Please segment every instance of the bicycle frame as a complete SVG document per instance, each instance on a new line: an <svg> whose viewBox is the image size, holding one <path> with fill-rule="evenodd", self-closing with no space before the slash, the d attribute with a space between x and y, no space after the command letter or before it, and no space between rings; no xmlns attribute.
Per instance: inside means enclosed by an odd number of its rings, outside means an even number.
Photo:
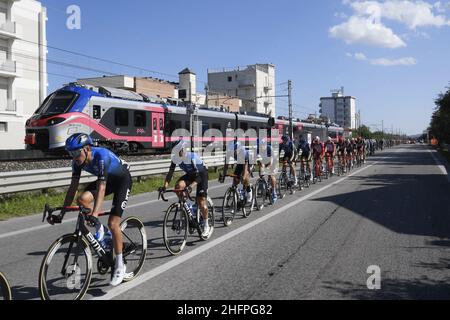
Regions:
<svg viewBox="0 0 450 320"><path fill-rule="evenodd" d="M202 231L200 226L189 207L187 204L187 199L188 199L193 202L197 203L198 202L194 201L187 190L182 190L174 189L172 190L167 190L163 192L160 193L159 198L162 198L163 201L168 202L168 200L164 198L164 194L167 193L174 193L178 195L178 203L183 210L187 213L188 217L188 225L189 229L193 228L197 230L200 235ZM174 216L173 221L175 221L177 217L178 213L178 211ZM197 212L197 215L202 213L201 212ZM197 210L200 211L200 209Z"/></svg>
<svg viewBox="0 0 450 320"><path fill-rule="evenodd" d="M53 212L58 211L65 210L65 212L74 212L78 211L78 217L75 230L73 234L76 235L77 250L74 261L76 266L82 245L82 237L84 237L88 242L91 248L93 248L104 265L111 267L114 265L112 250L109 254L95 238L86 226L86 218L90 216L90 210L82 207L63 207L52 209L46 205L44 213L44 221L47 213L51 216ZM68 261L73 249L74 242L70 243L70 244L66 254L61 272L63 276L66 270ZM132 245L128 248L123 250L123 257L125 258L136 247L132 240L124 233L122 233L130 242ZM105 216L111 214L103 212L98 214L101 216Z"/></svg>

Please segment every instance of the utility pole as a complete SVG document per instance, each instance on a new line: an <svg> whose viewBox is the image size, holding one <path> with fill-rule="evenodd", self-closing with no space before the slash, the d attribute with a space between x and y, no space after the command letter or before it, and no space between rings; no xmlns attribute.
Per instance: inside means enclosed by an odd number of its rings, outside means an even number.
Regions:
<svg viewBox="0 0 450 320"><path fill-rule="evenodd" d="M288 82L288 90L289 108L289 133L290 139L293 139L293 116L292 97L292 82L290 79Z"/></svg>

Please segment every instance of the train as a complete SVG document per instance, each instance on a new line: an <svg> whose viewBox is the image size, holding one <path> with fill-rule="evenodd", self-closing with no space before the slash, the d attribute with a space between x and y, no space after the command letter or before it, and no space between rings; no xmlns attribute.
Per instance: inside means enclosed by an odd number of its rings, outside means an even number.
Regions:
<svg viewBox="0 0 450 320"><path fill-rule="evenodd" d="M26 123L25 143L28 150L40 150L48 153L63 152L66 139L76 133L88 133L97 145L106 147L116 152L131 154L135 153L167 151L173 146L174 141L179 139L171 136L176 129L184 129L189 130L190 126L192 106L175 101L152 98L145 95L126 90L106 87L90 87L76 83L70 83L49 95ZM281 135L289 133L289 122L286 118L280 117L276 119L266 115L241 113L235 113L199 106L195 113L201 124L202 135L210 129L216 129L222 133L222 137L226 137L229 130L241 129L245 131L255 129L257 133L261 129L278 129ZM344 134L344 129L337 126L327 126L303 122L298 119L292 123L294 136L304 135L335 138ZM206 137L202 143L208 142Z"/></svg>

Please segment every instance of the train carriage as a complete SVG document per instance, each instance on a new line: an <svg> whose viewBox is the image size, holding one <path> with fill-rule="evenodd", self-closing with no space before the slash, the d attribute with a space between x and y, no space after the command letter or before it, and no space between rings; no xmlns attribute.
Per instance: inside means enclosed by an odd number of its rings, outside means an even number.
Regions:
<svg viewBox="0 0 450 320"><path fill-rule="evenodd" d="M75 83L64 87L50 95L27 122L25 143L28 149L37 149L46 152L63 152L66 139L73 134L81 132L89 134L98 145L107 147L117 152L135 153L145 151L168 151L179 137L171 136L176 129L183 129L190 130L190 117L186 106L167 105L163 100L153 101L144 95L125 90L104 87L90 88ZM240 137L248 146L251 140L256 140L255 136L249 136L248 130L253 129L259 135L261 129L270 129L269 123L273 123L269 117L225 112L199 107L196 112L197 118L201 123L201 130L194 137L204 145L216 140L219 132L224 142L230 140L230 133L234 133L237 128L247 132L247 136ZM329 134L343 134L343 128L327 128L322 125L304 123L296 121L294 125L294 137L306 132L318 135L323 139ZM276 120L274 129L279 129L281 135L289 133L289 122L285 120Z"/></svg>

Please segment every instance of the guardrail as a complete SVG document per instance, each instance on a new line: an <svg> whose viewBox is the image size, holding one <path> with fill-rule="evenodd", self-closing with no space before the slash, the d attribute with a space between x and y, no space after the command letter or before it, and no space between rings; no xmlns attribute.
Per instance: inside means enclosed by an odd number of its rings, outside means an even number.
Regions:
<svg viewBox="0 0 450 320"><path fill-rule="evenodd" d="M36 170L0 173L0 194L7 194L53 188L60 187L65 187L70 185L72 173L72 168L68 167L66 168ZM130 163L131 167L130 170L132 177L142 177L168 173L171 159L164 159L162 160L156 160L141 162L136 162ZM208 168L224 166L224 153L216 154L218 155L204 157L202 158ZM79 183L88 183L96 180L97 178L84 171Z"/></svg>

